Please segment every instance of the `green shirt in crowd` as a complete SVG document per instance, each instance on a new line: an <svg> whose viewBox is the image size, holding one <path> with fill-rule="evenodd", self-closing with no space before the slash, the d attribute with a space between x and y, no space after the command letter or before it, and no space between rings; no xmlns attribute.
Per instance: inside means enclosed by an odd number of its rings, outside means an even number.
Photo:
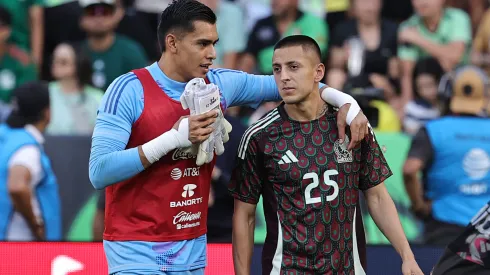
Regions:
<svg viewBox="0 0 490 275"><path fill-rule="evenodd" d="M92 81L95 87L105 91L112 81L116 79L117 77L135 69L141 68L147 66L149 61L142 47L136 42L122 35L117 34L113 44L107 51L99 52L91 50L88 45L88 41L83 42L83 47L90 56L93 66L93 72Z"/></svg>
<svg viewBox="0 0 490 275"><path fill-rule="evenodd" d="M24 83L30 81L37 79L37 70L28 53L16 46L10 45L4 55L0 57L0 100L7 103L10 101L11 94L14 89Z"/></svg>
<svg viewBox="0 0 490 275"><path fill-rule="evenodd" d="M51 119L46 132L53 135L91 135L95 126L95 123L97 115L97 110L103 96L103 92L100 90L87 85L83 91L67 94L62 91L58 82L51 82L49 85L51 109Z"/></svg>
<svg viewBox="0 0 490 275"><path fill-rule="evenodd" d="M416 14L401 24L399 31L401 31L407 27L416 27L422 36L431 41L440 44L448 44L452 42L464 42L466 46L466 51L461 61L462 65L469 62L470 47L472 38L472 31L470 18L465 12L459 9L451 8L445 8L444 13L435 32L428 30L421 17ZM417 62L416 61L429 56L430 55L421 48L414 45L408 45L400 45L398 49L398 55L400 59Z"/></svg>
<svg viewBox="0 0 490 275"><path fill-rule="evenodd" d="M30 43L30 36L31 34L29 20L29 9L33 6L44 6L44 0L0 0L0 6L5 8L9 11L12 18L12 33L10 39L11 42L19 46L28 51L30 51L31 46Z"/></svg>

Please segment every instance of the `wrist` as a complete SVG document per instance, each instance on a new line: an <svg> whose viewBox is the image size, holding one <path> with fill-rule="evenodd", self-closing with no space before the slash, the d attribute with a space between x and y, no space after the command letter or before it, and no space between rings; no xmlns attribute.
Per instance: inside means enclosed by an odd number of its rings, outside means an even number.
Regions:
<svg viewBox="0 0 490 275"><path fill-rule="evenodd" d="M400 254L400 256L402 260L402 262L410 261L415 260L415 257L413 253L410 248L406 248L408 249L404 249Z"/></svg>

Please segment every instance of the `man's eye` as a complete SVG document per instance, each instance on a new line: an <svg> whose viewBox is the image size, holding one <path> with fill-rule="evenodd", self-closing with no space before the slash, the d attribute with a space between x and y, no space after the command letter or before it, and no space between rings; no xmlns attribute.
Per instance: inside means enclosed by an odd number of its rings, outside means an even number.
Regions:
<svg viewBox="0 0 490 275"><path fill-rule="evenodd" d="M299 67L296 65L291 65L290 68L294 70L295 70Z"/></svg>

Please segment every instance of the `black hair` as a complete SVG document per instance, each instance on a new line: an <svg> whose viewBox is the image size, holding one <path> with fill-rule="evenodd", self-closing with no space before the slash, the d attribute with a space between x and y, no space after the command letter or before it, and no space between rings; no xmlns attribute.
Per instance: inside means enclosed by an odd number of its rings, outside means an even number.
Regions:
<svg viewBox="0 0 490 275"><path fill-rule="evenodd" d="M217 19L215 13L207 6L195 0L173 0L161 14L157 31L159 44L161 51L165 52L166 49L165 40L166 35L171 32L179 32L179 35L183 35L195 31L194 22L197 21L203 21L211 24L215 24Z"/></svg>
<svg viewBox="0 0 490 275"><path fill-rule="evenodd" d="M275 50L287 47L296 46L300 46L302 47L304 51L308 51L313 50L321 62L322 57L320 48L317 42L312 38L308 36L304 35L292 35L290 36L285 37L275 44L274 48L274 52Z"/></svg>
<svg viewBox="0 0 490 275"><path fill-rule="evenodd" d="M79 87L83 90L86 85L93 85L92 80L93 69L92 66L92 62L88 53L84 49L80 43L70 42L61 42L58 46L63 44L69 46L73 49L74 53L75 72ZM54 57L52 55L51 62Z"/></svg>
<svg viewBox="0 0 490 275"><path fill-rule="evenodd" d="M433 58L425 58L420 60L415 64L415 65L413 73L412 83L415 97L420 98L416 84L416 80L420 75L425 74L431 75L434 79L437 86L439 85L440 80L444 73L444 72L441 66L437 60Z"/></svg>
<svg viewBox="0 0 490 275"><path fill-rule="evenodd" d="M4 24L2 25L10 26L12 22L12 17L9 11L5 8L1 6L0 7L0 25Z"/></svg>

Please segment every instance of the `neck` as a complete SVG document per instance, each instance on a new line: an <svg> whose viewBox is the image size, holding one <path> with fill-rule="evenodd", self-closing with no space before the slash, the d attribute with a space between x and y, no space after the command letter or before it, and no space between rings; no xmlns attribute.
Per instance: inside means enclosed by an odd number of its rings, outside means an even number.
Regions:
<svg viewBox="0 0 490 275"><path fill-rule="evenodd" d="M379 20L377 19L373 20L369 20L361 21L359 19L358 23L358 27L361 29L368 29L375 28L379 26Z"/></svg>
<svg viewBox="0 0 490 275"><path fill-rule="evenodd" d="M442 17L443 13L443 11L441 11L436 14L432 16L424 18L423 17L423 21L426 26L428 30L434 31L437 27Z"/></svg>
<svg viewBox="0 0 490 275"><path fill-rule="evenodd" d="M115 39L115 34L112 32L109 33L104 35L98 36L91 36L88 38L88 42L90 47L93 51L100 52L105 51L110 48L113 44Z"/></svg>
<svg viewBox="0 0 490 275"><path fill-rule="evenodd" d="M277 23L282 24L290 23L295 21L297 16L297 10L295 9L290 9L292 10L285 11L283 14L279 15L276 17Z"/></svg>
<svg viewBox="0 0 490 275"><path fill-rule="evenodd" d="M284 108L290 118L297 121L311 121L319 118L325 113L326 109L326 103L321 99L320 94L317 87L315 90L311 92L309 96L304 100L298 103L292 104L285 104Z"/></svg>
<svg viewBox="0 0 490 275"><path fill-rule="evenodd" d="M47 123L43 122L37 122L39 123L31 124L31 125L35 127L40 133L44 133L44 132L47 127Z"/></svg>
<svg viewBox="0 0 490 275"><path fill-rule="evenodd" d="M166 57L165 58L166 53L164 53L158 62L158 66L167 77L175 81L182 82L187 82L190 80L180 73L179 72L178 67L175 63L170 61L170 58Z"/></svg>
<svg viewBox="0 0 490 275"><path fill-rule="evenodd" d="M78 82L77 80L73 78L68 78L70 79L63 79L58 81L60 88L63 93L75 93L80 91L80 87Z"/></svg>

